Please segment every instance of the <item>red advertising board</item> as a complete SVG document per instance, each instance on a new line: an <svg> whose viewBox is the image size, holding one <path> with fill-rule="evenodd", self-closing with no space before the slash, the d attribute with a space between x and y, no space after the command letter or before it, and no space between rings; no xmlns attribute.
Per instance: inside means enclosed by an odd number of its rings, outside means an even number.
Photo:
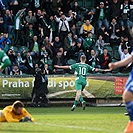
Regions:
<svg viewBox="0 0 133 133"><path fill-rule="evenodd" d="M124 88L126 84L128 78L126 78L116 77L115 80L115 94L123 94Z"/></svg>

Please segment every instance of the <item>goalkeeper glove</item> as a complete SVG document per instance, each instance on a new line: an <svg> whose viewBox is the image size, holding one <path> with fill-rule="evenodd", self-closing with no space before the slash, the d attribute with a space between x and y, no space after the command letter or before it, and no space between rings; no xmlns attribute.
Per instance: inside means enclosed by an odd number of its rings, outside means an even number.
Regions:
<svg viewBox="0 0 133 133"><path fill-rule="evenodd" d="M32 122L31 118L28 116L25 117L18 122Z"/></svg>

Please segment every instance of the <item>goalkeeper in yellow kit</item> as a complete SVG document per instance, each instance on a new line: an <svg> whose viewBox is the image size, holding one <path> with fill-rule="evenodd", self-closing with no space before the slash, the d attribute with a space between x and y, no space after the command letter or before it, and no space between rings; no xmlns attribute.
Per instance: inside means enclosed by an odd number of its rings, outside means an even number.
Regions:
<svg viewBox="0 0 133 133"><path fill-rule="evenodd" d="M107 71L105 70L94 68L84 62L86 62L86 57L87 56L83 55L80 57L80 61L82 62L74 64L70 66L60 66L56 65L53 67L57 68L66 69L70 69L75 70L75 71L77 75L75 85L76 91L76 95L74 103L71 109L71 111L75 111L74 110L76 107L79 101L82 103L83 110L85 110L86 103L83 98L82 95L82 90L85 88L86 84L86 76L89 70L90 71Z"/></svg>
<svg viewBox="0 0 133 133"><path fill-rule="evenodd" d="M21 101L17 101L12 104L14 105L7 106L2 110L0 110L0 122L33 122L34 120L34 119L28 112L24 107L23 103Z"/></svg>

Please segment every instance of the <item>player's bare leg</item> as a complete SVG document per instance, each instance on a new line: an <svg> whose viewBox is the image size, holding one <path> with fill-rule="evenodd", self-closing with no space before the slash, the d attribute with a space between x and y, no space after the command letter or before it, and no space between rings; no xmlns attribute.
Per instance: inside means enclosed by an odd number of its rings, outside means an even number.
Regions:
<svg viewBox="0 0 133 133"><path fill-rule="evenodd" d="M75 99L74 104L71 109L71 111L74 111L79 101L81 94L81 90L79 90L76 92L76 96Z"/></svg>
<svg viewBox="0 0 133 133"><path fill-rule="evenodd" d="M86 103L83 98L81 94L79 101L80 99L80 101L82 104L83 111L84 109L85 111Z"/></svg>
<svg viewBox="0 0 133 133"><path fill-rule="evenodd" d="M133 100L132 102L133 97L133 93L129 91L125 90L123 94L123 102L125 103L127 112L128 112L130 120L127 126L124 131L124 133L129 133L133 132Z"/></svg>

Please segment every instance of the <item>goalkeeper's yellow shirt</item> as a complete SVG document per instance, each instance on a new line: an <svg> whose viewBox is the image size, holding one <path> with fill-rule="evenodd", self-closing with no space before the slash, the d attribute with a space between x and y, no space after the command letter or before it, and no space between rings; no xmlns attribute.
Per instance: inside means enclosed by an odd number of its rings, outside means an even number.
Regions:
<svg viewBox="0 0 133 133"><path fill-rule="evenodd" d="M30 117L33 122L34 120L34 119L28 112L24 107L22 110L22 114L18 115L17 115L12 112L13 108L13 106L8 106L6 107L2 110L0 112L0 122L19 122L23 117L28 116Z"/></svg>

